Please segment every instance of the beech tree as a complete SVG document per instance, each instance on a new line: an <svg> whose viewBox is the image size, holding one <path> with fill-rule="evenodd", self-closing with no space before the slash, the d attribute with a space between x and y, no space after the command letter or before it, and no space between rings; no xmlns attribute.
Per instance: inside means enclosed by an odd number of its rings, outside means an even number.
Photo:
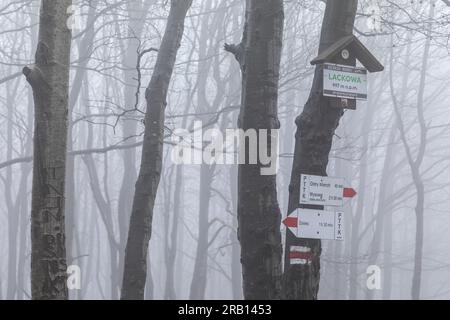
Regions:
<svg viewBox="0 0 450 320"><path fill-rule="evenodd" d="M420 136L417 150L415 154L409 143L402 114L402 110L397 99L391 72L390 79L391 94L397 121L400 139L405 150L407 160L411 171L411 175L416 192L415 214L416 218L415 243L414 266L411 290L411 298L414 300L419 300L421 295L421 287L423 267L424 243L424 229L425 197L425 185L422 171L422 167L426 154L429 130L425 113L425 95L427 80L427 70L429 62L431 46L433 20L435 12L435 1L431 1L429 8L429 22L427 26L426 39L423 51L421 64L416 106L417 118L419 124L418 135ZM393 57L392 48L391 53L391 68L393 71Z"/></svg>
<svg viewBox="0 0 450 320"><path fill-rule="evenodd" d="M121 298L125 300L132 299L143 299L147 272L147 254L149 242L151 235L153 212L154 204L161 175L163 151L165 112L168 88L183 35L185 18L188 10L192 4L192 0L172 0L165 33L160 46L157 59L151 80L146 90L147 110L145 120L145 129L140 170L135 189L127 243L125 253L124 271Z"/></svg>
<svg viewBox="0 0 450 320"><path fill-rule="evenodd" d="M279 129L280 125L278 118L278 92L284 21L283 0L247 0L246 5L246 19L242 41L239 45L225 45L225 49L234 54L241 67L242 77L241 109L237 126L245 131L251 129L266 129L268 134L263 139L267 139L268 150L275 152L276 147L271 145L271 139L272 129ZM244 299L280 299L281 287L281 258L282 252L280 227L281 217L277 196L276 183L276 175L262 175L260 170L264 167L258 155L257 164L239 164L238 181L238 236L241 246L241 258L243 277ZM245 140L239 143L247 145L246 157L248 162L248 145ZM261 145L261 134L258 138L258 150Z"/></svg>
<svg viewBox="0 0 450 320"><path fill-rule="evenodd" d="M310 95L302 113L296 120L297 130L293 165L289 190L289 197L288 214L299 208L300 182L301 174L309 174L325 176L334 134L344 113L343 109L330 107L329 100L322 95L321 89L323 77L320 66L316 66L315 73ZM283 294L285 299L317 299L320 277L320 269L321 241L312 239L299 239L287 232L285 252L285 267L283 279ZM353 30L358 1L354 0L346 1L327 1L322 27L319 49L319 53L325 50L335 42L345 36L353 34ZM309 248L311 253L310 262L306 264L290 265L289 248L294 245Z"/></svg>
<svg viewBox="0 0 450 320"><path fill-rule="evenodd" d="M71 0L54 1L50 0L41 0L39 35L34 65L24 67L23 72L32 87L35 107L34 156L31 219L31 239L32 243L31 260L31 287L33 299L67 299L68 294L66 281L67 273L65 239L65 214L64 210L65 194L65 180L67 136L68 93L71 38L71 33L67 25L68 17L68 8L71 4Z"/></svg>
<svg viewBox="0 0 450 320"><path fill-rule="evenodd" d="M355 25L346 8L348 0L320 0L284 1L284 30L281 29L280 1L249 1L196 0L186 14L184 34L167 91L167 108L159 103L168 82L164 67L154 69L172 1L150 0L72 0L71 17L52 19L48 13L65 15L65 8L53 8L61 1L45 2L45 12L38 14L43 1L31 0L0 1L0 243L0 299L120 299L123 278L128 277L127 285L144 287L144 299L243 299L272 299L444 299L449 297L447 269L449 262L448 212L450 183L448 100L449 9L443 0L421 1L358 1ZM300 241L287 229L287 248L293 263L311 263L303 267L286 263L283 294L278 214L287 215L290 192L291 208L324 209L299 205L295 199L297 179L302 172L346 178L346 187L355 187L359 195L336 210L344 213L343 241ZM354 39L351 32L387 64L387 72L367 75L368 102L358 102L357 111L346 111L344 117L319 96L321 80L310 60L352 65L357 42L348 45L350 59L342 61L340 52L322 43L321 59L314 59L319 48L321 23L327 9L323 30L328 32L327 39ZM276 195L274 176L261 177L262 164L254 164L254 152L241 167L230 159L237 155L230 142L219 138L236 138L238 121L250 147L258 146L253 134L275 127L280 120L280 156ZM68 20L73 23L66 139L62 133L65 101L59 99L68 67L60 58L63 49L58 31L38 34L40 17L48 31ZM214 147L215 163L184 157L182 165L172 161L177 150L176 139L191 151L204 149L207 157ZM153 72L160 72L156 88L147 90L148 111L143 97ZM294 172L295 119L312 96L299 120ZM140 181L135 194L144 135L147 130ZM124 276L126 238L133 239L128 244L128 274ZM128 229L135 196L136 200L133 230ZM239 44L228 48L238 58L223 50L223 42ZM65 191L61 187L63 176L61 163L65 160ZM283 47L278 71L278 53L281 34ZM174 57L161 55L165 67ZM67 290L64 282L68 266L74 266L68 275ZM33 161L35 165L35 187L32 191ZM39 157L33 157L33 136ZM61 150L67 138L66 161ZM30 279L33 259L33 289ZM21 71L29 74L30 85ZM65 234L58 232L65 224Z"/></svg>

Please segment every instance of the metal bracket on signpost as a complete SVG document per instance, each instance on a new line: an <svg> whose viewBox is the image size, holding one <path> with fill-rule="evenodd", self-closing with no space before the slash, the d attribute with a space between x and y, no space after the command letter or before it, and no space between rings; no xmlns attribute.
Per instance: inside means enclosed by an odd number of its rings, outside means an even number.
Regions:
<svg viewBox="0 0 450 320"><path fill-rule="evenodd" d="M331 97L329 98L330 104L329 102L330 107L335 108L343 109L356 110L357 108L357 104L356 100L352 99L340 98L335 98Z"/></svg>

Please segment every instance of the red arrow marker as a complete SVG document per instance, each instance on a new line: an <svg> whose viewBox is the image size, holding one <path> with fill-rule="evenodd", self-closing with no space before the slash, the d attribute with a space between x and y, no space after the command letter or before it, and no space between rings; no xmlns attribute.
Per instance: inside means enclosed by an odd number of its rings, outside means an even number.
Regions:
<svg viewBox="0 0 450 320"><path fill-rule="evenodd" d="M291 228L297 228L298 224L298 220L297 217L290 217L288 216L284 221L283 219L283 223L286 227Z"/></svg>
<svg viewBox="0 0 450 320"><path fill-rule="evenodd" d="M352 188L344 188L344 190L343 194L344 198L352 198L358 193Z"/></svg>

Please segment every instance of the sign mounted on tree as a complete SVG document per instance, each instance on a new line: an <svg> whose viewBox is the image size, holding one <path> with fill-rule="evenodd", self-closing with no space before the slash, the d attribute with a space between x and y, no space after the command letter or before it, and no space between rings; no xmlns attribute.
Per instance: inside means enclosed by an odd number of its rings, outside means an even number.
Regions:
<svg viewBox="0 0 450 320"><path fill-rule="evenodd" d="M321 65L323 68L323 96L328 98L331 107L350 109L356 109L356 100L367 100L367 71L372 72L378 72L384 70L383 66L357 38L353 34L340 39L324 50L310 63L313 65ZM356 68L356 61L360 62L365 68Z"/></svg>
<svg viewBox="0 0 450 320"><path fill-rule="evenodd" d="M367 70L364 68L353 67L341 65L325 63L323 67L323 75L324 79L323 86L323 95L331 97L343 98L359 100L367 100Z"/></svg>
<svg viewBox="0 0 450 320"><path fill-rule="evenodd" d="M300 204L330 206L344 206L344 198L352 198L356 195L356 191L352 188L345 188L345 179L311 175L301 175L300 188Z"/></svg>
<svg viewBox="0 0 450 320"><path fill-rule="evenodd" d="M286 218L283 222L284 225L299 238L330 240L338 240L342 241L344 239L343 230L343 218L344 214L341 212L334 212L318 210L303 209L299 208Z"/></svg>

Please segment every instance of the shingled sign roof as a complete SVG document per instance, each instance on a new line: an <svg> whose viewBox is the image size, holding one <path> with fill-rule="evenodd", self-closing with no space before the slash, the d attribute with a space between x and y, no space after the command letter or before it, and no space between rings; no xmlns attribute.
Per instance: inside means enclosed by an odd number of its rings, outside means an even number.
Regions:
<svg viewBox="0 0 450 320"><path fill-rule="evenodd" d="M317 57L311 61L312 66L313 65L329 62L344 49L349 49L362 64L366 68L371 72L379 72L384 70L384 67L376 58L362 43L357 37L353 35L349 35L340 39L317 56Z"/></svg>

